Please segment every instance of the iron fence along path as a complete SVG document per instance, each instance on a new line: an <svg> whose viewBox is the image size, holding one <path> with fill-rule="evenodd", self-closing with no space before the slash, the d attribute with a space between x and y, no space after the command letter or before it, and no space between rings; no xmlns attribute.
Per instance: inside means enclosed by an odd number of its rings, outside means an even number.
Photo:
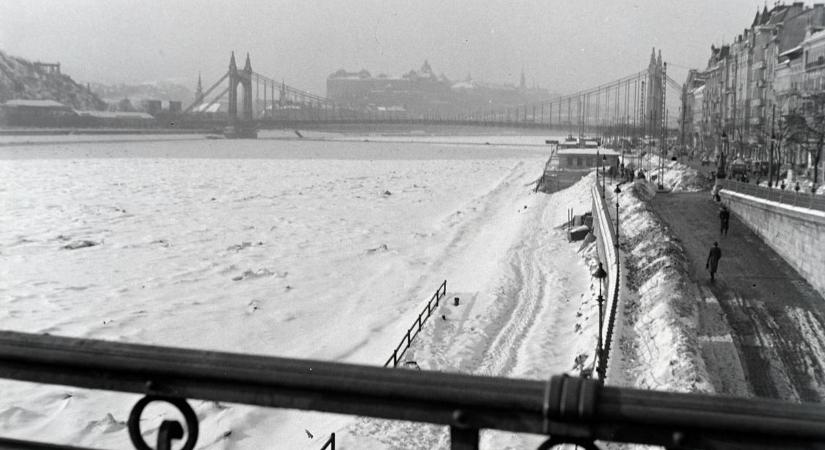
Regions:
<svg viewBox="0 0 825 450"><path fill-rule="evenodd" d="M423 310L419 314L417 319L408 330L384 365L384 367L389 367L391 363L393 367L397 367L399 361L410 346L414 338L418 335L427 319L430 317L446 294L446 280L444 280L432 296Z"/></svg>

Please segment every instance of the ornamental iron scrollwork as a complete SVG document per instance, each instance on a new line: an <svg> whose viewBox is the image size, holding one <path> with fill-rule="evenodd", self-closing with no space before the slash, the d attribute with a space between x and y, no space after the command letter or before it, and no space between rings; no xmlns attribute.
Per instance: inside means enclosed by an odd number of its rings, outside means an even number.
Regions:
<svg viewBox="0 0 825 450"><path fill-rule="evenodd" d="M186 440L181 450L194 450L197 441L199 429L197 416L185 399L180 398L152 395L147 395L139 400L131 410L128 421L128 430L130 439L136 450L171 450L171 441L183 438L184 430L180 423L174 420L163 420L158 432L156 449L152 449L144 440L140 428L140 418L147 405L153 402L164 402L172 405L180 411L186 423Z"/></svg>
<svg viewBox="0 0 825 450"><path fill-rule="evenodd" d="M560 445L574 445L585 450L602 450L592 440L582 439L559 439L552 437L540 445L537 450L549 450Z"/></svg>

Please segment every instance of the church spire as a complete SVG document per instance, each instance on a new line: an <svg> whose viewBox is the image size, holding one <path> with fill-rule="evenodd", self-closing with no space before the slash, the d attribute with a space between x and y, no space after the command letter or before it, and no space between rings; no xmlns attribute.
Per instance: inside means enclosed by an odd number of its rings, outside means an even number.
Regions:
<svg viewBox="0 0 825 450"><path fill-rule="evenodd" d="M198 104L202 102L204 96L202 86L202 79L201 74L199 71L198 79L195 96L196 102Z"/></svg>

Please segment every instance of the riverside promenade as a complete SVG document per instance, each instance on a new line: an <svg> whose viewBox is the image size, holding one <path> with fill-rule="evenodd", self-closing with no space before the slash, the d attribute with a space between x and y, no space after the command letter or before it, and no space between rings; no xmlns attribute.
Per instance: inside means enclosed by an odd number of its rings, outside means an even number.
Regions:
<svg viewBox="0 0 825 450"><path fill-rule="evenodd" d="M720 393L807 402L822 402L825 398L825 299L766 243L732 214L728 235L721 236L718 215L720 205L712 201L709 192L657 194L651 205L685 247L691 276L705 300L699 307L699 332L703 356ZM715 282L711 282L705 263L713 241L718 241L722 254Z"/></svg>

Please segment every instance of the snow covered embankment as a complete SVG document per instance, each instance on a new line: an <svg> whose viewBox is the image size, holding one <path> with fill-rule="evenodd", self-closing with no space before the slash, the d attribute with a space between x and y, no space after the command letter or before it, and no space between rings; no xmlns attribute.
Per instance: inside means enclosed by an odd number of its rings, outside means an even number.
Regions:
<svg viewBox="0 0 825 450"><path fill-rule="evenodd" d="M534 173L517 167L500 185L470 202L478 211L478 217L457 224L456 239L433 264L447 279L448 301L443 302L404 356L404 360L424 369L492 376L546 380L552 375L564 372L578 374L582 368L592 366L597 330L598 312L590 268L577 250L582 244L567 242L564 226L569 206L578 214L589 209L592 176L567 189L550 195L534 194L527 183ZM449 448L449 435L446 427L370 419L363 419L336 433L341 444L367 450ZM536 448L546 439L541 436L509 433L486 430L481 435L482 448ZM461 303L454 305L452 297L459 297Z"/></svg>
<svg viewBox="0 0 825 450"><path fill-rule="evenodd" d="M647 389L688 392L713 392L713 388L700 352L700 345L697 331L698 317L698 305L702 298L695 284L689 279L687 261L683 247L669 232L665 224L657 218L648 203L655 193L653 186L642 179L625 188L620 200L621 233L620 240L624 256L626 284L621 295L619 322L614 349L619 352L611 358L611 373L608 378L615 384Z"/></svg>
<svg viewBox="0 0 825 450"><path fill-rule="evenodd" d="M696 169L687 166L677 161L666 161L664 166L663 183L670 191L681 191L694 192L709 188L706 181L701 177ZM656 175L655 171L652 175Z"/></svg>

